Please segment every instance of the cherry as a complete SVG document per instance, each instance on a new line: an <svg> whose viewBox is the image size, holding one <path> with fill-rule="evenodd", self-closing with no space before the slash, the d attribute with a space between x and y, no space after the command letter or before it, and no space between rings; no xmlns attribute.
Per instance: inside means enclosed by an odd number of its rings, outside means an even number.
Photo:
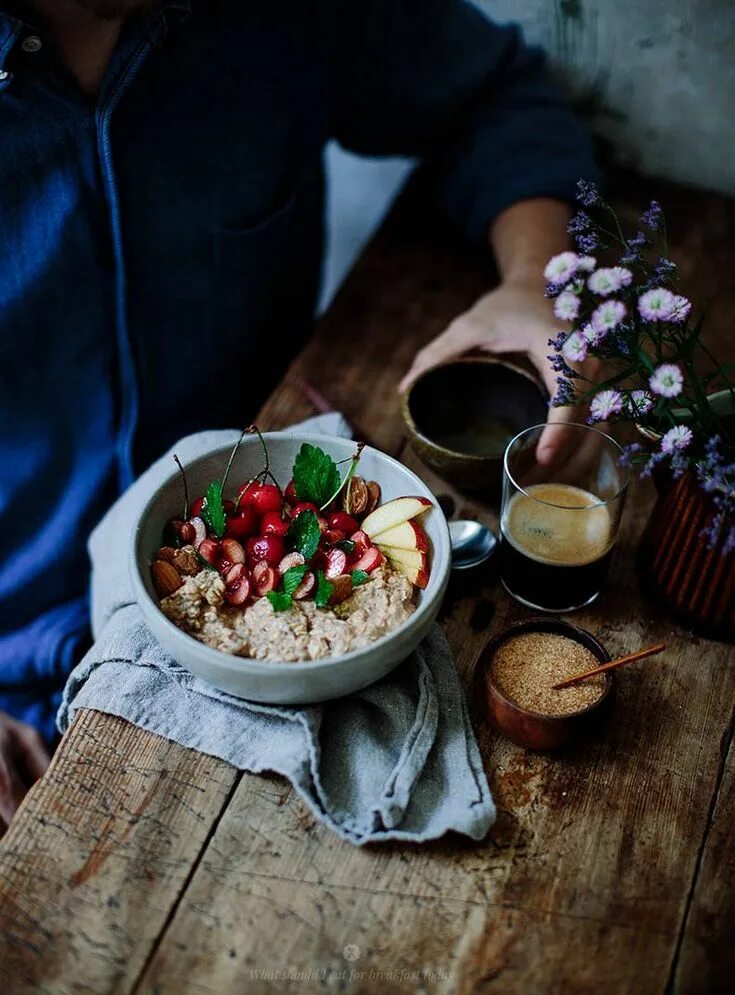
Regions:
<svg viewBox="0 0 735 995"><path fill-rule="evenodd" d="M359 530L359 526L356 520L344 511L337 511L328 516L328 523L330 530L337 530L341 531L347 535L351 535Z"/></svg>
<svg viewBox="0 0 735 995"><path fill-rule="evenodd" d="M372 542L369 536L363 530L359 530L350 535L350 540L355 543L355 548L354 552L356 556L361 556L372 546Z"/></svg>
<svg viewBox="0 0 735 995"><path fill-rule="evenodd" d="M383 560L383 556L380 550L376 547L372 547L365 552L353 565L353 570L370 573L379 567Z"/></svg>
<svg viewBox="0 0 735 995"><path fill-rule="evenodd" d="M261 485L257 480L245 481L238 490L238 509L241 510L252 505L254 497L260 489Z"/></svg>
<svg viewBox="0 0 735 995"><path fill-rule="evenodd" d="M233 513L235 509L235 504L232 500L228 499L223 499L223 508L226 514L229 515Z"/></svg>
<svg viewBox="0 0 735 995"><path fill-rule="evenodd" d="M293 506L291 513L293 519L297 518L301 513L307 510L312 510L318 517L319 513L319 510L315 504L311 502L299 502Z"/></svg>
<svg viewBox="0 0 735 995"><path fill-rule="evenodd" d="M281 575L285 574L287 570L295 566L299 566L305 564L305 557L300 553L295 551L288 554L279 562L278 567L279 572Z"/></svg>
<svg viewBox="0 0 735 995"><path fill-rule="evenodd" d="M264 561L259 561L254 567L252 573L252 579L256 595L262 597L269 592L275 590L279 582L279 574L277 569L269 565Z"/></svg>
<svg viewBox="0 0 735 995"><path fill-rule="evenodd" d="M347 556L344 551L335 548L329 551L326 555L327 560L326 575L327 579L332 579L347 572Z"/></svg>
<svg viewBox="0 0 735 995"><path fill-rule="evenodd" d="M228 537L241 540L253 535L258 531L258 518L256 513L252 507L246 507L237 514L229 518L227 524L225 534Z"/></svg>
<svg viewBox="0 0 735 995"><path fill-rule="evenodd" d="M204 505L205 499L202 495L201 497L197 498L192 506L190 514L192 518L196 517L200 517Z"/></svg>
<svg viewBox="0 0 735 995"><path fill-rule="evenodd" d="M282 505L282 496L279 488L273 484L262 484L259 489L252 497L250 502L258 514L263 515L269 512L280 512Z"/></svg>
<svg viewBox="0 0 735 995"><path fill-rule="evenodd" d="M247 601L250 596L251 590L251 582L243 563L235 563L227 572L224 578L226 587L225 594L225 598L229 604L242 605Z"/></svg>
<svg viewBox="0 0 735 995"><path fill-rule="evenodd" d="M206 538L200 544L198 548L199 555L208 563L214 566L217 562L220 551L220 544L216 539Z"/></svg>
<svg viewBox="0 0 735 995"><path fill-rule="evenodd" d="M337 529L333 529L329 528L324 534L322 538L329 545L335 545L339 542L344 540L346 536L344 532Z"/></svg>
<svg viewBox="0 0 735 995"><path fill-rule="evenodd" d="M293 479L288 484L285 490L284 495L286 501L292 506L298 504L299 500L296 493Z"/></svg>
<svg viewBox="0 0 735 995"><path fill-rule="evenodd" d="M316 580L315 576L311 571L307 571L304 575L300 583L292 595L295 600L303 600L312 592L316 584Z"/></svg>
<svg viewBox="0 0 735 995"><path fill-rule="evenodd" d="M289 522L283 519L280 512L272 511L268 511L263 516L260 523L260 532L264 535L273 535L281 537L285 536L289 528Z"/></svg>
<svg viewBox="0 0 735 995"><path fill-rule="evenodd" d="M246 544L246 552L251 566L262 560L272 566L277 566L283 558L286 551L284 542L281 538L273 535L251 537Z"/></svg>

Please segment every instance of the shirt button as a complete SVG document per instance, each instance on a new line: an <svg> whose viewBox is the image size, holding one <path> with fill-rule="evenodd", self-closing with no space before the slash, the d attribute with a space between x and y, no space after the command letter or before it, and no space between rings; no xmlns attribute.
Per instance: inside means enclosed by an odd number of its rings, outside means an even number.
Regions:
<svg viewBox="0 0 735 995"><path fill-rule="evenodd" d="M29 35L22 41L22 50L28 53L36 53L41 49L43 44L41 38L35 35Z"/></svg>

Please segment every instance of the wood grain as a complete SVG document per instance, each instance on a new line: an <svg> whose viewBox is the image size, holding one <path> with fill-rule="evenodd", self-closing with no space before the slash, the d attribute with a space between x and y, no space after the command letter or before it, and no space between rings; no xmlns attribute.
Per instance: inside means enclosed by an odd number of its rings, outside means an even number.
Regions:
<svg viewBox="0 0 735 995"><path fill-rule="evenodd" d="M653 501L650 488L640 487L629 504L607 594L598 604L574 617L618 655L659 639L669 647L661 659L618 673L615 709L593 739L553 758L525 753L478 725L478 737L499 811L498 823L480 845L454 837L426 846L348 847L316 823L282 779L247 775L98 713L85 713L68 733L49 773L31 794L0 847L0 978L12 979L12 991L177 993L343 990L353 992L633 993L723 991L732 974L731 946L733 848L729 826L734 798L732 728L735 681L731 646L694 638L663 615L639 590L634 569L635 543ZM394 388L415 352L490 284L492 271L408 194L366 252L304 353L295 360L257 418L263 428L277 428L312 413L299 384L305 376L351 419L360 434L419 470L450 512L498 524L492 505L460 495L422 468L404 445ZM669 207L671 255L680 259L690 295L711 301L707 336L726 360L735 360L735 304L729 283L734 259L735 204L658 183L654 194ZM441 615L466 687L481 646L510 621L527 614L503 594L492 567L453 579ZM653 194L643 181L625 177L626 215Z"/></svg>
<svg viewBox="0 0 735 995"><path fill-rule="evenodd" d="M30 792L0 846L0 990L7 993L129 991L164 927L170 911L186 883L191 867L225 804L238 775L230 765L149 734L120 719L95 712L81 712L57 753L47 774Z"/></svg>

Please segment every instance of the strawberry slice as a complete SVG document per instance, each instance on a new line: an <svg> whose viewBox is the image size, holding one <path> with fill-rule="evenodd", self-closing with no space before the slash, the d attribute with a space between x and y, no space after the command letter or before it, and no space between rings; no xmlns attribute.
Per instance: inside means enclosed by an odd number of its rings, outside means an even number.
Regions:
<svg viewBox="0 0 735 995"><path fill-rule="evenodd" d="M362 571L366 573L371 573L379 567L383 560L383 556L380 550L375 547L371 547L352 565L352 569Z"/></svg>
<svg viewBox="0 0 735 995"><path fill-rule="evenodd" d="M277 569L269 565L264 561L260 561L254 567L252 573L252 580L256 596L262 597L269 592L274 590L278 585L280 578Z"/></svg>
<svg viewBox="0 0 735 995"><path fill-rule="evenodd" d="M316 578L313 572L309 571L303 575L304 576L301 582L294 592L292 596L295 600L303 600L311 594L316 584Z"/></svg>
<svg viewBox="0 0 735 995"><path fill-rule="evenodd" d="M238 606L244 605L250 596L251 590L251 583L245 567L242 563L236 563L230 569L224 578L226 587L225 596L225 600L230 604Z"/></svg>
<svg viewBox="0 0 735 995"><path fill-rule="evenodd" d="M327 563L325 571L327 579L333 579L346 573L347 569L347 554L342 550L335 548L326 553Z"/></svg>

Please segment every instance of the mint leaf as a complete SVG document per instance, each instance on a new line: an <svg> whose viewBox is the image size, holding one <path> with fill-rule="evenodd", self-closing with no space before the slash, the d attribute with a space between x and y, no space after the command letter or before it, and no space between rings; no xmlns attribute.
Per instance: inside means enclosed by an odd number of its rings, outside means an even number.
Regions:
<svg viewBox="0 0 735 995"><path fill-rule="evenodd" d="M333 459L320 448L304 443L299 450L294 463L292 476L297 497L302 501L310 501L320 508L328 502L340 485L339 471Z"/></svg>
<svg viewBox="0 0 735 995"><path fill-rule="evenodd" d="M315 602L318 607L325 607L329 604L329 600L335 586L328 580L324 571L317 571L317 586L315 596Z"/></svg>
<svg viewBox="0 0 735 995"><path fill-rule="evenodd" d="M291 595L283 592L271 591L265 595L276 612L279 612L287 610L291 607L292 603Z"/></svg>
<svg viewBox="0 0 735 995"><path fill-rule="evenodd" d="M349 556L353 554L356 544L351 540L346 539L340 541L335 544L335 548L337 548L345 552Z"/></svg>
<svg viewBox="0 0 735 995"><path fill-rule="evenodd" d="M367 572L360 570L353 570L351 573L352 580L355 587L359 586L366 582L369 578L369 574Z"/></svg>
<svg viewBox="0 0 735 995"><path fill-rule="evenodd" d="M316 515L312 510L308 509L299 514L289 527L287 535L287 540L292 546L297 551L308 561L313 557L317 550L321 533Z"/></svg>
<svg viewBox="0 0 735 995"><path fill-rule="evenodd" d="M202 557L198 551L195 551L195 556L198 562L206 569L212 570L218 572L216 567Z"/></svg>
<svg viewBox="0 0 735 995"><path fill-rule="evenodd" d="M226 520L222 497L222 485L220 481L214 480L210 484L207 490L201 513L201 517L215 537L220 538L225 534Z"/></svg>
<svg viewBox="0 0 735 995"><path fill-rule="evenodd" d="M281 589L290 598L299 586L304 576L309 568L307 563L289 568L284 574L282 580Z"/></svg>

